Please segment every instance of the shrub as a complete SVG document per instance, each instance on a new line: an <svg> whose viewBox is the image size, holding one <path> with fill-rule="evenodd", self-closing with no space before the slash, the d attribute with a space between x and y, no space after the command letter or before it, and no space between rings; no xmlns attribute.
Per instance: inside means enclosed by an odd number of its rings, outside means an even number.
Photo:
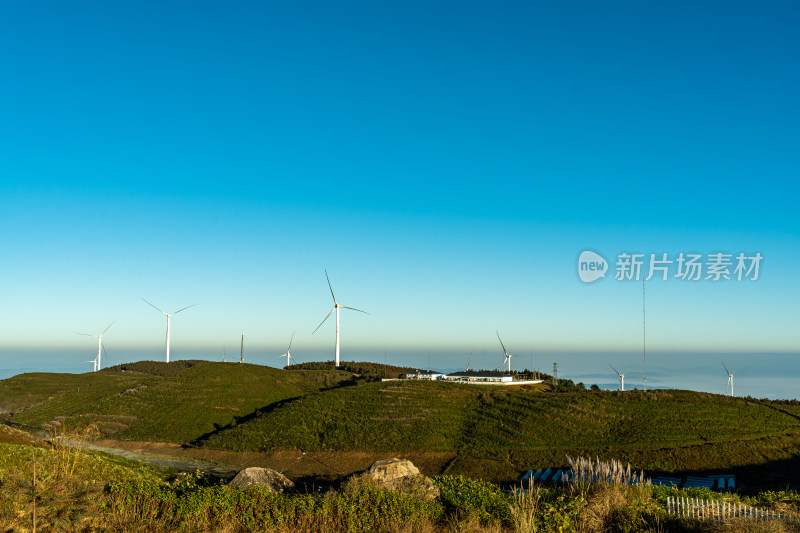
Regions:
<svg viewBox="0 0 800 533"><path fill-rule="evenodd" d="M509 506L510 498L500 487L489 482L469 479L461 476L440 475L434 478L434 482L440 490L442 503L448 507L476 515L480 520L488 522L504 522L509 524L513 521Z"/></svg>

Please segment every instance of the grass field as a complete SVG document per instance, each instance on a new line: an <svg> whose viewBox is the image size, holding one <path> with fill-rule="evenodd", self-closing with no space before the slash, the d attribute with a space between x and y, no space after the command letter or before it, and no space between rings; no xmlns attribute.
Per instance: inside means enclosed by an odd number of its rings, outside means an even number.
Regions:
<svg viewBox="0 0 800 533"><path fill-rule="evenodd" d="M97 424L102 435L119 439L182 443L189 442L265 407L275 405L284 400L307 395L351 379L351 374L334 371L287 372L259 365L209 362L193 365L145 362L106 369L97 373L74 374L55 374L41 373L23 374L0 382L0 411L9 422L27 428L47 428L57 422L72 427L83 427L92 423Z"/></svg>
<svg viewBox="0 0 800 533"><path fill-rule="evenodd" d="M283 370L241 363L162 363L144 362L83 374L24 374L0 382L0 411L6 422L23 428L84 427L95 423L103 437L121 440L190 444L202 450L269 454L271 463L285 451L296 457L311 454L301 470L313 472L313 462L329 464L328 454L341 454L345 465L380 453L403 454L427 460L445 473L466 475L497 481L512 481L531 466L564 466L566 454L618 459L654 473L742 471L768 464L786 475L800 473L800 406L790 402L775 402L684 391L593 391L562 388L556 393L548 386L486 387L422 381L368 382L342 370Z"/></svg>
<svg viewBox="0 0 800 533"><path fill-rule="evenodd" d="M492 479L510 479L533 465L564 465L566 454L616 458L653 471L673 472L729 469L791 459L800 448L800 406L780 404L685 391L589 392L548 393L537 387L488 388L432 382L405 382L395 381L329 390L323 393L298 399L235 426L226 428L202 440L202 446L223 449L272 451L281 449L362 451L391 450L406 452L454 451L458 457L450 466L448 471L482 476Z"/></svg>

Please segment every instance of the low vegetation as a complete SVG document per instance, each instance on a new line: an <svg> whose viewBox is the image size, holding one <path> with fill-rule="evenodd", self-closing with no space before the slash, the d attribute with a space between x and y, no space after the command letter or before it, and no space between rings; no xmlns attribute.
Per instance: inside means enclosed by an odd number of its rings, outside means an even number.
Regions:
<svg viewBox="0 0 800 533"><path fill-rule="evenodd" d="M278 449L359 451L388 450L400 452L451 451L458 455L446 471L506 482L517 478L520 472L534 466L565 466L565 454L615 457L651 472L675 473L713 469L728 469L790 459L800 444L800 409L796 406L685 391L638 391L622 392L575 390L554 394L543 393L549 386L489 387L420 381L394 381L334 389L294 400L237 425L228 427L202 440L202 446L232 450L273 451Z"/></svg>
<svg viewBox="0 0 800 533"><path fill-rule="evenodd" d="M198 474L176 475L121 458L63 447L55 437L45 446L0 444L0 528L5 531L133 531L150 532L273 531L289 533L311 531L346 532L375 531L429 533L464 531L478 533L636 531L724 531L781 532L798 531L797 522L788 521L715 523L684 520L667 514L664 506L667 496L713 498L779 509L793 520L800 510L800 495L793 492L766 492L747 498L732 494L722 495L696 489L687 491L644 485L582 484L557 487L523 486L510 491L493 483L449 475L435 476L434 481L442 496L438 500L425 500L401 493L384 490L359 477L327 489L302 484L294 491L272 493L258 486L242 490L229 487L224 482Z"/></svg>
<svg viewBox="0 0 800 533"><path fill-rule="evenodd" d="M334 361L328 361L326 362L309 362L292 365L283 368L287 370L337 370L347 372L367 381L379 381L382 379L394 379L398 378L403 374L417 370L411 367L405 367L374 363L364 362L346 361L340 362L340 366L336 367Z"/></svg>
<svg viewBox="0 0 800 533"><path fill-rule="evenodd" d="M226 460L226 454L308 454L303 474L332 475L346 470L330 467L331 460L318 454L364 455L375 454L437 455L437 466L428 472L467 476L508 484L529 468L566 466L565 455L617 458L653 475L704 472L734 472L748 483L747 472L768 465L778 471L772 482L763 472L757 472L758 484L780 487L789 478L800 479L796 450L800 448L800 406L795 402L778 402L674 390L616 392L591 390L561 379L556 387L549 383L503 387L488 387L424 381L378 381L408 369L375 364L345 363L336 371L329 362L294 366L290 371L250 364L180 361L172 363L146 362L126 364L87 374L24 374L0 381L0 419L19 428L42 432L57 426L78 430L95 425L101 438L191 445L197 453Z"/></svg>
<svg viewBox="0 0 800 533"><path fill-rule="evenodd" d="M156 442L187 443L248 417L259 410L286 400L311 394L335 386L352 379L352 375L344 372L322 371L285 372L275 368L248 364L177 361L172 363L144 362L115 366L101 371L82 374L60 374L38 373L23 374L0 381L0 412L7 422L22 428L45 430L57 423L78 429L94 423L99 429L101 436L124 440L138 440Z"/></svg>

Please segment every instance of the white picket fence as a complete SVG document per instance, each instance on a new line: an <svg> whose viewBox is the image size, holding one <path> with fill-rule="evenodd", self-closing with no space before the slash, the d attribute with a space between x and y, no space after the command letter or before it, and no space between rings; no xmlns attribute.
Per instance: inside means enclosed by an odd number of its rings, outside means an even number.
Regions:
<svg viewBox="0 0 800 533"><path fill-rule="evenodd" d="M735 518L744 518L758 521L776 519L795 522L795 518L791 516L771 510L758 508L737 503L723 502L704 500L697 498L675 497L667 497L667 512L684 518L705 521L715 521L720 522Z"/></svg>

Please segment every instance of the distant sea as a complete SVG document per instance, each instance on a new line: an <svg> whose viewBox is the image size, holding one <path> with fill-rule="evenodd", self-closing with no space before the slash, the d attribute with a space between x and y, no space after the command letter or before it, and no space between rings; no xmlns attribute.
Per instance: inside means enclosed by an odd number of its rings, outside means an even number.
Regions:
<svg viewBox="0 0 800 533"><path fill-rule="evenodd" d="M722 394L726 391L727 377L723 362L734 375L734 395L778 399L800 399L800 353L725 354L717 353L672 353L654 352L647 355L647 387L662 389L683 389ZM616 390L619 385L618 378L609 364L625 374L625 389L643 388L643 359L641 353L598 353L535 353L512 358L512 370L533 369L553 374L553 362L558 364L558 377L584 383L588 387L595 384L603 389ZM470 352L451 350L425 351L357 350L343 351L342 360L358 360L450 372L464 370L469 363L472 369L497 369L504 355L483 351ZM81 373L91 371L92 365L83 361L93 358L94 354L74 351L0 349L0 380L25 372ZM139 360L164 360L162 350L114 350L103 359L103 367ZM284 363L275 355L285 352L284 348L263 348L246 350L244 362L279 367ZM171 359L202 359L222 361L222 352L175 348ZM299 362L333 360L331 352L298 350L294 355ZM239 362L239 351L227 354L227 362Z"/></svg>

